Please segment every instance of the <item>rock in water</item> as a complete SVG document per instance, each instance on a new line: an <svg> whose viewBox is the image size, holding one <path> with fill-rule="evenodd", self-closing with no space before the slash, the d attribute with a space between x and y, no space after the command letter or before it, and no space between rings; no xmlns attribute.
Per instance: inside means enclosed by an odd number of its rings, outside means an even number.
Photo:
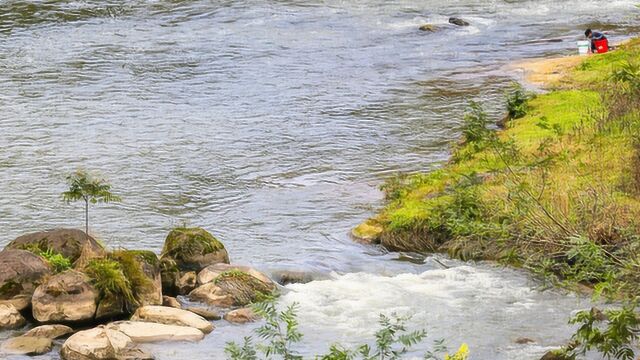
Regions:
<svg viewBox="0 0 640 360"><path fill-rule="evenodd" d="M11 304L0 304L0 330L7 330L19 328L25 325L26 321L17 309Z"/></svg>
<svg viewBox="0 0 640 360"><path fill-rule="evenodd" d="M156 323L170 325L186 326L195 328L206 334L212 332L214 328L213 325L202 317L190 311L170 307L158 306L145 306L137 309L131 319L133 321L139 321Z"/></svg>
<svg viewBox="0 0 640 360"><path fill-rule="evenodd" d="M434 32L438 29L433 25L431 24L425 24L421 26L420 25L419 30L424 31L430 32Z"/></svg>
<svg viewBox="0 0 640 360"><path fill-rule="evenodd" d="M87 245L93 253L105 255L105 249L93 238L86 235L83 231L75 229L55 229L23 235L15 239L8 244L6 248L13 249L25 249L23 248L34 246L44 250L50 249L64 256L74 262L79 258L84 246Z"/></svg>
<svg viewBox="0 0 640 360"><path fill-rule="evenodd" d="M156 323L135 321L122 321L109 324L106 328L119 331L129 336L134 343L145 343L169 341L198 341L204 338L204 333L196 328L185 326L169 325Z"/></svg>
<svg viewBox="0 0 640 360"><path fill-rule="evenodd" d="M449 23L454 25L461 26L469 26L470 24L466 21L460 18L452 17L450 18L449 19Z"/></svg>
<svg viewBox="0 0 640 360"><path fill-rule="evenodd" d="M181 277L177 280L176 287L179 295L185 295L192 291L192 290L196 288L197 284L197 276L195 271L189 271L183 273Z"/></svg>
<svg viewBox="0 0 640 360"><path fill-rule="evenodd" d="M233 310L224 315L224 319L229 322L239 324L243 324L256 321L259 317L249 308L243 308L239 309Z"/></svg>
<svg viewBox="0 0 640 360"><path fill-rule="evenodd" d="M194 271L198 272L207 266L218 263L229 263L229 257L224 245L208 232L201 228L176 228L171 231L167 237L164 244L162 254L163 259L168 258L174 260L180 271Z"/></svg>
<svg viewBox="0 0 640 360"><path fill-rule="evenodd" d="M129 360L133 359L142 360L149 360L154 358L150 355L137 348L129 337L120 331L109 329L104 326L100 326L89 330L78 332L65 341L62 347L61 354L63 359L68 360Z"/></svg>
<svg viewBox="0 0 640 360"><path fill-rule="evenodd" d="M42 322L73 322L84 321L93 319L97 308L98 292L91 284L87 275L75 270L68 270L50 278L48 281L38 287L34 293L32 300L33 315L36 320Z"/></svg>
<svg viewBox="0 0 640 360"><path fill-rule="evenodd" d="M214 281L203 285L192 291L189 295L192 300L205 302L210 305L221 307L242 307L259 300L274 293L276 288L273 283L267 284L244 272L236 270L231 270L220 274Z"/></svg>
<svg viewBox="0 0 640 360"><path fill-rule="evenodd" d="M63 336L73 333L73 329L67 326L63 325L56 324L54 325L44 325L36 327L30 330L22 336L29 337L38 337L52 339L56 339Z"/></svg>
<svg viewBox="0 0 640 360"><path fill-rule="evenodd" d="M44 354L50 352L53 346L51 338L37 337L18 336L20 337L11 338L5 341L2 345L2 351L5 353L15 355L29 355L31 356Z"/></svg>
<svg viewBox="0 0 640 360"><path fill-rule="evenodd" d="M197 280L198 285L202 285L214 281L223 273L236 271L246 273L267 286L275 289L275 284L268 276L263 273L258 271L255 269L247 266L237 265L232 265L220 263L218 264L208 266L198 273Z"/></svg>
<svg viewBox="0 0 640 360"><path fill-rule="evenodd" d="M277 283L284 286L285 285L299 283L305 284L310 282L314 280L314 274L308 272L300 271L295 271L284 270L278 271L272 273L273 278L275 279Z"/></svg>
<svg viewBox="0 0 640 360"><path fill-rule="evenodd" d="M5 249L0 254L0 303L9 304L13 305L18 310L22 310L26 308L30 305L32 295L36 288L43 282L45 278L51 274L51 270L46 261L34 254L25 250Z"/></svg>
<svg viewBox="0 0 640 360"><path fill-rule="evenodd" d="M186 309L186 310L194 313L202 317L207 320L220 320L222 317L214 310L198 307L190 307Z"/></svg>
<svg viewBox="0 0 640 360"><path fill-rule="evenodd" d="M162 305L162 284L160 262L156 254L150 251L142 250L116 250L110 256L112 259L120 263L125 273L131 282L137 300L141 306L150 305Z"/></svg>

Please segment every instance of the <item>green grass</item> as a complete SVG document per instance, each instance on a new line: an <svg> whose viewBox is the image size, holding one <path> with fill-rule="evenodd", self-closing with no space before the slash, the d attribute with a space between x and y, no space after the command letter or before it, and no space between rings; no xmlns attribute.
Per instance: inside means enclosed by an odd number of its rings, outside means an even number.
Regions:
<svg viewBox="0 0 640 360"><path fill-rule="evenodd" d="M532 98L523 93L512 93L510 111L516 105L518 118L509 120L501 132L485 131L489 122L481 107L473 105L462 126L463 141L453 149L451 161L432 173L393 177L381 188L386 192L387 205L380 213L354 229L354 235L364 234L392 250L428 252L432 251L447 252L452 256L464 259L489 259L526 267L550 279L570 286L579 283L594 287L597 292L617 297L639 295L640 245L640 135L640 76L632 65L640 53L640 41L636 40L621 49L608 54L589 57L549 92Z"/></svg>

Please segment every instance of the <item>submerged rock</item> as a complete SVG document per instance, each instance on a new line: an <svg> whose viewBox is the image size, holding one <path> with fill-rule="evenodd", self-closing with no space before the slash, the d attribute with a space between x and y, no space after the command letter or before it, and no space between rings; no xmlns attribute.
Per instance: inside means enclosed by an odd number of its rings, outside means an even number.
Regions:
<svg viewBox="0 0 640 360"><path fill-rule="evenodd" d="M451 24L459 26L467 26L471 25L466 21L460 18L454 17L450 17L448 21Z"/></svg>
<svg viewBox="0 0 640 360"><path fill-rule="evenodd" d="M231 270L220 274L213 282L206 283L192 291L189 296L192 300L205 302L210 305L221 307L241 307L260 300L267 296L273 294L276 288L273 283L266 283L247 273L236 270Z"/></svg>
<svg viewBox="0 0 640 360"><path fill-rule="evenodd" d="M39 337L52 339L56 339L72 333L73 333L73 329L67 326L58 324L51 325L44 325L36 327L30 330L22 336L29 337Z"/></svg>
<svg viewBox="0 0 640 360"><path fill-rule="evenodd" d="M233 310L225 314L224 319L229 322L239 324L243 324L256 321L260 317L254 313L252 309L248 308L241 308L239 309Z"/></svg>
<svg viewBox="0 0 640 360"><path fill-rule="evenodd" d="M158 306L145 306L136 310L131 319L133 321L139 321L156 323L170 325L186 326L195 328L206 334L212 332L214 328L213 325L202 317L190 311L170 307Z"/></svg>
<svg viewBox="0 0 640 360"><path fill-rule="evenodd" d="M65 341L62 347L61 354L63 359L68 360L130 360L134 359L141 360L146 360L153 359L153 356L146 353L135 346L131 338L119 331L107 328L103 325L89 330L78 332Z"/></svg>
<svg viewBox="0 0 640 360"><path fill-rule="evenodd" d="M543 355L543 357L539 360L570 360L573 358L569 356L563 351L561 350L551 350Z"/></svg>
<svg viewBox="0 0 640 360"><path fill-rule="evenodd" d="M55 229L32 233L20 236L9 243L5 248L12 249L23 249L31 247L36 247L42 250L50 249L64 256L74 262L79 258L83 250L86 245L92 252L103 255L106 253L104 249L94 238L86 235L83 231L75 229Z"/></svg>
<svg viewBox="0 0 640 360"><path fill-rule="evenodd" d="M194 271L198 272L207 266L218 263L229 263L229 257L224 245L208 232L201 228L176 228L169 233L164 244L162 254L163 259L168 258L174 260L180 271Z"/></svg>
<svg viewBox="0 0 640 360"><path fill-rule="evenodd" d="M51 269L44 259L26 250L5 249L0 254L0 303L13 305L18 310L23 310L29 306L33 292L43 282L45 278L51 274Z"/></svg>
<svg viewBox="0 0 640 360"><path fill-rule="evenodd" d="M302 271L295 271L283 270L272 273L274 280L279 284L284 286L285 285L299 283L305 284L310 282L314 280L315 276L313 273L306 272Z"/></svg>
<svg viewBox="0 0 640 360"><path fill-rule="evenodd" d="M122 321L109 324L106 328L119 331L127 335L133 341L137 343L145 343L171 341L198 341L204 338L204 333L196 328L185 326L169 325L157 323L136 321Z"/></svg>
<svg viewBox="0 0 640 360"><path fill-rule="evenodd" d="M44 337L20 336L19 337L11 338L5 341L2 345L2 352L14 355L27 355L32 356L44 354L50 352L53 346L52 339Z"/></svg>
<svg viewBox="0 0 640 360"><path fill-rule="evenodd" d="M34 318L40 322L79 322L93 319L97 308L96 304L98 300L99 295L97 291L91 284L88 276L75 270L68 270L50 278L48 281L38 287L33 294L32 303L32 310Z"/></svg>
<svg viewBox="0 0 640 360"><path fill-rule="evenodd" d="M6 330L19 328L25 325L27 320L23 317L20 313L12 304L0 304L0 330Z"/></svg>

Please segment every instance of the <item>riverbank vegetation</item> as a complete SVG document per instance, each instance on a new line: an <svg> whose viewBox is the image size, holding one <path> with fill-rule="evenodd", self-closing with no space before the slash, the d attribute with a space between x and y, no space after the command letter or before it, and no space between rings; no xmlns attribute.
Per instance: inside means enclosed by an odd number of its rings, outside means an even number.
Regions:
<svg viewBox="0 0 640 360"><path fill-rule="evenodd" d="M567 75L552 85L551 91L534 97L519 89L511 92L508 98L508 115L502 131L493 131L490 120L480 104L472 104L462 126L463 140L454 147L450 162L435 172L396 177L383 184L387 205L379 214L354 230L354 235L371 240L395 251L443 252L464 260L493 260L530 269L549 282L577 288L583 285L594 289L596 294L617 298L631 298L640 294L640 64L640 41L636 40L611 53L587 58Z"/></svg>

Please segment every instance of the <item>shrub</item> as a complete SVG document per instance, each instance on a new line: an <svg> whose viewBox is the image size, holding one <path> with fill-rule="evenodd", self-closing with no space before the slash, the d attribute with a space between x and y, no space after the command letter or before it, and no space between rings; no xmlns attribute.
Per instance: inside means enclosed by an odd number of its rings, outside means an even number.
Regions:
<svg viewBox="0 0 640 360"><path fill-rule="evenodd" d="M508 119L518 119L523 117L527 114L528 110L528 103L530 99L532 99L533 95L522 88L519 84L515 83L510 91L506 94L506 98L508 114Z"/></svg>
<svg viewBox="0 0 640 360"><path fill-rule="evenodd" d="M101 297L110 296L122 297L129 305L134 305L138 303L135 298L132 290L131 283L124 274L121 264L114 260L110 259L94 259L89 262L86 267L84 272L91 278L94 286L100 293Z"/></svg>
<svg viewBox="0 0 640 360"><path fill-rule="evenodd" d="M488 116L480 104L476 102L471 102L468 110L463 119L462 133L466 143L480 143L486 140L488 140L493 133L488 127L489 123Z"/></svg>

